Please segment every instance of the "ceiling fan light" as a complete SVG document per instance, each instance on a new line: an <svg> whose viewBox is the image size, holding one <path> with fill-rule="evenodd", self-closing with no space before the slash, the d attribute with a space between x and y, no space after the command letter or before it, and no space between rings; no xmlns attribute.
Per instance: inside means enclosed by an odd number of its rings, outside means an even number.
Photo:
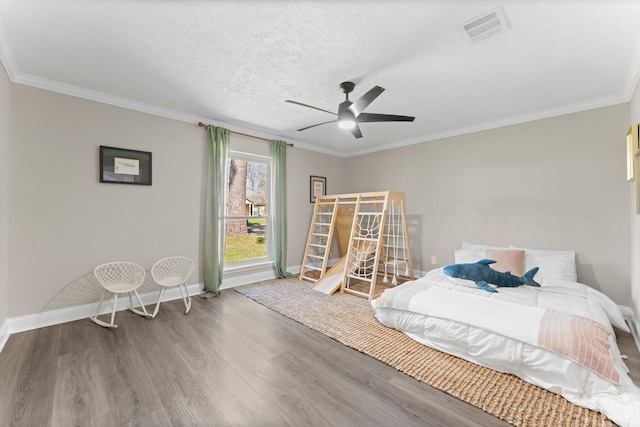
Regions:
<svg viewBox="0 0 640 427"><path fill-rule="evenodd" d="M338 124L341 129L353 129L355 126L355 121L349 119L339 120Z"/></svg>

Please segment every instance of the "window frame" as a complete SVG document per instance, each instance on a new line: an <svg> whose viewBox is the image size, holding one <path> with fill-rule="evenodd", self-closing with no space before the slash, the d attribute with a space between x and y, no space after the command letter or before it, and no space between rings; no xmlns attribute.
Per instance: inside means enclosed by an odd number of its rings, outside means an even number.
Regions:
<svg viewBox="0 0 640 427"><path fill-rule="evenodd" d="M265 233L266 243L266 253L264 257L254 258L237 261L225 261L223 271L231 271L251 267L257 267L272 264L273 260L273 251L271 243L272 235L272 210L271 195L273 190L272 185L271 173L272 165L272 158L268 156L250 153L234 150L229 150L227 170L227 177L229 177L229 169L231 164L231 160L243 160L249 162L265 164L266 168L265 174L266 184L265 182L266 215L256 216L231 216L227 215L226 208L224 217L225 227L225 233L228 220L266 219ZM225 252L226 250L226 234L225 236ZM227 198L229 196L227 187Z"/></svg>

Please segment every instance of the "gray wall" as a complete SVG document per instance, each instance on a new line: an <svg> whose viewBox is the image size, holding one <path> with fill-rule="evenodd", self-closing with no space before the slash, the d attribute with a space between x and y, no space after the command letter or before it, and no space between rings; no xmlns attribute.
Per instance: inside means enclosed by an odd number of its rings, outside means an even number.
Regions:
<svg viewBox="0 0 640 427"><path fill-rule="evenodd" d="M10 121L11 84L5 71L0 62L0 329L4 324L8 317L8 242L9 220L8 215L9 209L8 205L9 193L9 155Z"/></svg>
<svg viewBox="0 0 640 427"><path fill-rule="evenodd" d="M195 259L199 268L190 283L202 282L201 241L206 135L198 126L10 83L0 72L0 150L10 150L11 169L6 180L8 156L4 155L1 171L6 200L0 199L0 217L5 223L10 215L9 236L2 234L2 244L10 246L8 278L0 280L0 298L5 292L8 308L0 304L0 326L4 319L88 301L96 295L87 291L93 267L111 260L131 260L147 267L161 257L182 253ZM574 249L578 254L578 279L606 292L619 304L630 305L630 251L631 205L629 184L625 180L625 136L630 120L628 103L379 153L344 159L295 148L288 150L288 266L300 265L312 212L309 200L309 175L326 176L329 194L392 189L406 192L416 269L427 270L453 261L453 251L462 240L553 249ZM150 187L98 184L98 145L120 146L153 152L154 185ZM11 119L11 137L7 146L7 124ZM437 266L430 263L431 255L438 258ZM8 180L10 188L7 208L6 193Z"/></svg>
<svg viewBox="0 0 640 427"><path fill-rule="evenodd" d="M640 262L638 261L640 258L640 215L636 215L636 204L635 181L628 184L631 203L631 230L630 232L632 237L630 250L631 254L631 300L630 305L637 319L640 319ZM630 104L630 123L640 123L640 82L636 88Z"/></svg>
<svg viewBox="0 0 640 427"><path fill-rule="evenodd" d="M288 175L287 186L289 200L288 205L288 266L301 266L313 212L314 205L310 201L310 176L319 176L327 178L327 194L340 194L348 191L347 183L345 178L348 171L348 159L338 158L333 156L305 150L297 149L287 151L287 171Z"/></svg>
<svg viewBox="0 0 640 427"><path fill-rule="evenodd" d="M10 317L35 313L48 308L59 308L71 301L76 304L89 302L94 295L86 276L100 263L127 260L149 268L160 257L182 254L198 260L201 216L202 169L204 148L204 133L196 126L20 85L13 85L13 103L14 119L11 145L9 263L9 283ZM153 152L153 186L102 184L98 182L99 144Z"/></svg>
<svg viewBox="0 0 640 427"><path fill-rule="evenodd" d="M358 157L350 159L348 179L353 185L350 191L393 189L405 192L411 227L411 242L414 255L414 268L424 271L453 262L453 251L464 241L500 245L510 245L546 249L570 249L577 252L579 280L605 292L619 304L630 305L630 204L625 165L625 137L629 122L629 104L614 106L471 134ZM431 256L437 256L437 265L431 265Z"/></svg>
<svg viewBox="0 0 640 427"><path fill-rule="evenodd" d="M204 183L206 156L206 133L196 125L159 117L20 85L12 85L13 94L12 105L14 120L12 124L9 211L11 220L8 243L10 248L7 298L10 303L5 317L14 317L89 302L97 297L91 273L96 264L127 259L148 268L159 258L178 254L192 257L198 266L189 283L202 283L202 244ZM309 202L309 175L327 176L329 189L341 190L338 186L343 180L343 159L293 148L288 151L289 237L288 265L299 265L308 230L312 206ZM98 183L98 148L99 144L153 152L153 185L149 187ZM244 142L232 136L232 146L242 149ZM0 90L6 91L8 86L4 80Z"/></svg>

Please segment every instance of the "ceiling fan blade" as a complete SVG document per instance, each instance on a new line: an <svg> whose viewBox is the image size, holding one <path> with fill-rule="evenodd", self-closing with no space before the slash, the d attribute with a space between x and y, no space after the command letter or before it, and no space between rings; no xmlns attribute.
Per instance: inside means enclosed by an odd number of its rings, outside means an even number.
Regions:
<svg viewBox="0 0 640 427"><path fill-rule="evenodd" d="M337 113L336 113L306 104L291 100L287 100L284 102L286 102L302 106L309 108L315 109L321 111L326 112L333 115L337 115Z"/></svg>
<svg viewBox="0 0 640 427"><path fill-rule="evenodd" d="M357 122L354 127L350 129L351 132L356 139L360 138L363 136L358 125L357 126Z"/></svg>
<svg viewBox="0 0 640 427"><path fill-rule="evenodd" d="M367 113L361 113L357 118L358 122L394 122L392 121L401 122L410 122L414 121L415 117L410 116L394 115L383 114Z"/></svg>
<svg viewBox="0 0 640 427"><path fill-rule="evenodd" d="M347 108L357 117L363 112L365 108L375 100L385 89L379 86L375 86L352 104Z"/></svg>
<svg viewBox="0 0 640 427"><path fill-rule="evenodd" d="M307 129L315 127L321 125L336 122L336 120L332 120L330 121L324 122L312 125L298 129L296 130L299 131L303 131Z"/></svg>

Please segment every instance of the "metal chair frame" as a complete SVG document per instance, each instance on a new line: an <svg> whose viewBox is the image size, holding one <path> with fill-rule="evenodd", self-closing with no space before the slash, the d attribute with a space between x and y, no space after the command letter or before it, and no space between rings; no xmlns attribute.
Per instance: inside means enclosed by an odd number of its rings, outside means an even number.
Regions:
<svg viewBox="0 0 640 427"><path fill-rule="evenodd" d="M130 303L129 310L138 315L145 317L152 317L147 311L137 291L144 281L145 275L145 269L135 263L127 262L112 262L100 265L94 269L94 275L104 289L95 315L89 319L101 326L109 328L118 328L114 322L118 296L122 294L128 294ZM110 324L98 319L101 309L104 297L107 292L113 293L113 305L111 315ZM132 293L135 295L141 308L141 310L135 308L133 304Z"/></svg>
<svg viewBox="0 0 640 427"><path fill-rule="evenodd" d="M191 300L186 283L194 268L194 263L192 259L182 256L164 258L156 262L151 269L151 274L154 280L161 288L155 308L152 317L155 318L159 311L160 304L164 295L166 288L177 286L180 290L185 306L185 314L188 314L191 308Z"/></svg>

